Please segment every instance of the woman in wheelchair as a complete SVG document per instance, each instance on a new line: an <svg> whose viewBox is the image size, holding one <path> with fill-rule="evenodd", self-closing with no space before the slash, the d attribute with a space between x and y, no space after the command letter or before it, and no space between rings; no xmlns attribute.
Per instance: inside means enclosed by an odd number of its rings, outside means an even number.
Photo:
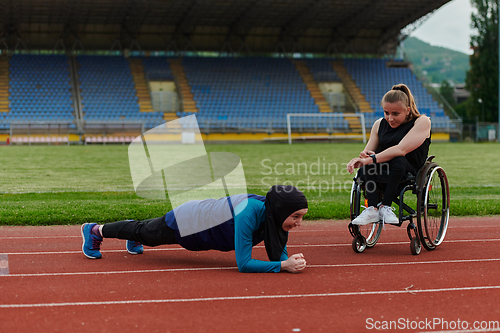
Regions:
<svg viewBox="0 0 500 333"><path fill-rule="evenodd" d="M384 112L384 117L374 122L369 140L365 148L357 158L353 158L347 165L348 172L353 173L355 168L359 168L358 177L365 182L368 207L351 222L355 225L364 225L380 221L391 224L399 224L399 220L391 206L393 200L397 197L400 184L409 171L414 175L425 163L431 141L431 122L429 117L419 114L412 94L409 88L403 84L398 84L385 94L381 102ZM377 186L381 186L380 182L386 185L381 203Z"/></svg>

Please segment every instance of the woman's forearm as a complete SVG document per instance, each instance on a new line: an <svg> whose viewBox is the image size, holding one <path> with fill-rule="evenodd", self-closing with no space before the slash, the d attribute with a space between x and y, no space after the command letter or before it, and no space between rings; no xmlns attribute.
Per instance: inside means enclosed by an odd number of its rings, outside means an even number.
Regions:
<svg viewBox="0 0 500 333"><path fill-rule="evenodd" d="M399 145L398 145L391 147L379 153L375 154L376 159L377 163L381 163L389 161L399 156L404 156L408 153L402 149Z"/></svg>

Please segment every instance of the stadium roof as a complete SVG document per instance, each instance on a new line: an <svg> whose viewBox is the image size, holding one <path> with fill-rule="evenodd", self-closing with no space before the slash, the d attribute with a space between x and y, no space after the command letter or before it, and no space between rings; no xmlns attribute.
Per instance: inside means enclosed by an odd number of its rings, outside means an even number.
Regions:
<svg viewBox="0 0 500 333"><path fill-rule="evenodd" d="M416 26L429 14L451 0L401 0L397 1L377 0L146 0L0 0L0 48L54 49L54 48L95 50L124 49L187 51L191 50L202 51L349 53L389 54L394 53L400 39L405 37L401 30L410 25Z"/></svg>

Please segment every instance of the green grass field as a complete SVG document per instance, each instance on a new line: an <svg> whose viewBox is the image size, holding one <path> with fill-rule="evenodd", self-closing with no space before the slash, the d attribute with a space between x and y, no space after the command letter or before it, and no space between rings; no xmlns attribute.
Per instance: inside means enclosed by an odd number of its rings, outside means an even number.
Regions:
<svg viewBox="0 0 500 333"><path fill-rule="evenodd" d="M0 169L0 225L34 225L77 224L85 222L107 222L126 219L145 219L162 215L171 209L169 201L144 199L134 193L129 167L127 146L105 145L107 146L1 146ZM302 189L308 198L311 207L305 219L347 219L349 215L349 194L352 178L345 170L345 165L363 149L364 144L348 143L306 143L293 145L277 144L206 145L208 152L231 152L240 155L245 170L248 192L265 195L271 185L281 183L296 185ZM451 189L451 214L456 216L500 214L500 144L450 143L433 143L429 153L437 156L435 161L443 167L447 173Z"/></svg>

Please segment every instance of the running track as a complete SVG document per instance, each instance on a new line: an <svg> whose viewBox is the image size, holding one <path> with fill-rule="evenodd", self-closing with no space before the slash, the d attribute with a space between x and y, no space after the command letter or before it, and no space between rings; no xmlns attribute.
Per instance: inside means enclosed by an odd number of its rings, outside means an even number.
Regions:
<svg viewBox="0 0 500 333"><path fill-rule="evenodd" d="M289 254L303 252L309 265L301 274L244 274L237 271L233 252L189 252L176 246L146 248L143 255L130 255L124 250L125 241L105 239L102 246L103 260L91 260L82 256L80 226L24 227L0 227L0 332L126 332L131 331L152 332L359 332L374 328L375 322L394 321L412 331L442 331L447 328L436 320L447 321L449 328L461 333L465 320L471 329L474 322L500 321L500 216L484 218L452 218L445 241L434 251L423 250L419 256L411 256L406 229L387 225L377 245L361 254L355 254L351 248L351 237L344 221L307 222L289 234ZM254 258L267 259L262 245L254 249Z"/></svg>

